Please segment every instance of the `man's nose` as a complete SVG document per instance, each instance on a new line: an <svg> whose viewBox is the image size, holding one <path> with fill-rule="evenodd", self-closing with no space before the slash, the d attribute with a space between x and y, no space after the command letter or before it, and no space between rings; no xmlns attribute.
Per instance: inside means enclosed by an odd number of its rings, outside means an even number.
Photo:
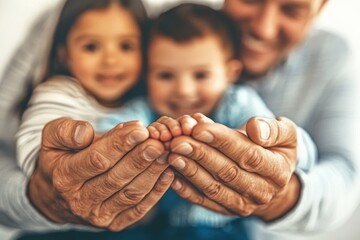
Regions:
<svg viewBox="0 0 360 240"><path fill-rule="evenodd" d="M252 34L260 40L270 41L276 38L278 34L279 28L279 13L278 6L274 3L270 2L266 2L259 11L256 17L252 22L251 28Z"/></svg>

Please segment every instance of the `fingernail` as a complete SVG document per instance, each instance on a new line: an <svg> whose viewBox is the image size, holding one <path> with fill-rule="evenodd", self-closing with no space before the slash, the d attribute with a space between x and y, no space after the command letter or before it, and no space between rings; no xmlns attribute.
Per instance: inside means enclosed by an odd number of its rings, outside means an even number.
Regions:
<svg viewBox="0 0 360 240"><path fill-rule="evenodd" d="M181 158L179 158L175 160L171 165L180 170L182 170L186 165L185 161Z"/></svg>
<svg viewBox="0 0 360 240"><path fill-rule="evenodd" d="M86 127L82 124L80 124L76 127L74 139L76 143L81 144L84 142L85 132L86 134Z"/></svg>
<svg viewBox="0 0 360 240"><path fill-rule="evenodd" d="M180 144L173 149L173 152L177 152L176 153L185 155L190 154L193 150L192 146L188 143L182 143Z"/></svg>
<svg viewBox="0 0 360 240"><path fill-rule="evenodd" d="M270 128L269 124L265 121L263 120L259 120L260 132L260 137L265 140L268 140L270 136Z"/></svg>
<svg viewBox="0 0 360 240"><path fill-rule="evenodd" d="M164 154L159 157L156 161L161 164L163 164L167 163L167 159L168 159L169 152L165 152Z"/></svg>
<svg viewBox="0 0 360 240"><path fill-rule="evenodd" d="M197 121L195 119L191 118L189 118L185 124L189 127L192 128L197 125Z"/></svg>
<svg viewBox="0 0 360 240"><path fill-rule="evenodd" d="M148 138L148 136L145 131L142 131L136 130L132 132L131 132L128 138L128 139L130 143L131 144L136 144L142 142Z"/></svg>
<svg viewBox="0 0 360 240"><path fill-rule="evenodd" d="M167 182L172 176L173 175L167 172L165 172L161 175L160 180L163 182Z"/></svg>
<svg viewBox="0 0 360 240"><path fill-rule="evenodd" d="M200 140L201 141L207 143L211 143L214 139L213 135L207 131L205 131L201 132L197 137L196 135L196 139Z"/></svg>
<svg viewBox="0 0 360 240"><path fill-rule="evenodd" d="M181 182L179 180L175 180L172 185L171 185L174 190L180 190L182 186Z"/></svg>
<svg viewBox="0 0 360 240"><path fill-rule="evenodd" d="M143 156L145 160L150 161L152 161L156 159L160 156L161 152L160 152L155 148L151 146L150 146L146 148L145 149L143 153Z"/></svg>

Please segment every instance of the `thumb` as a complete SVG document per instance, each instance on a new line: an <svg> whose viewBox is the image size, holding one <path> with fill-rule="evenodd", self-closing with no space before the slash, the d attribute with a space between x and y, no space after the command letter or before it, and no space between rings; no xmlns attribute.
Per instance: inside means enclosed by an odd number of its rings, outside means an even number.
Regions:
<svg viewBox="0 0 360 240"><path fill-rule="evenodd" d="M285 146L292 147L296 147L297 143L297 128L296 124L287 118L283 117L279 117L275 119L264 118L258 117L253 118L249 119L246 125L246 132L249 138L255 143L264 147Z"/></svg>
<svg viewBox="0 0 360 240"><path fill-rule="evenodd" d="M60 118L47 123L43 129L42 136L42 143L43 147L52 149L77 150L84 149L92 143L94 139L94 131L92 126L88 122L82 121L73 120L69 118Z"/></svg>

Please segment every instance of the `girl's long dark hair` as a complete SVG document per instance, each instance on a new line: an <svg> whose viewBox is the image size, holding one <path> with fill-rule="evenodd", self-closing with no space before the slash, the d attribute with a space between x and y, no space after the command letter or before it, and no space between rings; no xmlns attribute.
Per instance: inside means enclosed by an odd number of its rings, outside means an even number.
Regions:
<svg viewBox="0 0 360 240"><path fill-rule="evenodd" d="M146 11L141 0L67 0L60 15L52 41L53 41L47 63L45 75L43 81L52 76L57 75L66 75L71 76L71 74L67 68L59 61L58 52L59 47L65 45L68 34L71 28L82 14L89 10L98 9L104 9L114 3L116 3L130 12L138 24L142 32L147 19ZM145 94L145 86L143 72L139 77L139 82L122 97L123 100L127 100L133 97L141 94ZM19 106L20 114L24 111L32 94L33 88L29 82L28 92L22 101L20 102ZM142 44L144 47L144 38L142 33Z"/></svg>

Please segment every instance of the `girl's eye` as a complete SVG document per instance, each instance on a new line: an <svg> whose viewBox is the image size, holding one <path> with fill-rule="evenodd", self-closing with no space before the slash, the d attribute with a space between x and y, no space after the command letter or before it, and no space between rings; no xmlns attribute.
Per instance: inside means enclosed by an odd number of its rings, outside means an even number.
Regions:
<svg viewBox="0 0 360 240"><path fill-rule="evenodd" d="M136 49L137 47L135 43L131 42L123 42L120 44L120 48L121 50L126 52L127 51L132 51Z"/></svg>
<svg viewBox="0 0 360 240"><path fill-rule="evenodd" d="M208 78L209 77L209 73L206 71L198 71L194 73L194 76L196 80L203 80Z"/></svg>
<svg viewBox="0 0 360 240"><path fill-rule="evenodd" d="M89 52L93 52L97 51L99 47L98 46L96 43L89 43L85 45L84 48L85 50Z"/></svg>
<svg viewBox="0 0 360 240"><path fill-rule="evenodd" d="M157 74L159 79L162 80L169 80L173 79L174 75L173 73L169 72L160 72Z"/></svg>

